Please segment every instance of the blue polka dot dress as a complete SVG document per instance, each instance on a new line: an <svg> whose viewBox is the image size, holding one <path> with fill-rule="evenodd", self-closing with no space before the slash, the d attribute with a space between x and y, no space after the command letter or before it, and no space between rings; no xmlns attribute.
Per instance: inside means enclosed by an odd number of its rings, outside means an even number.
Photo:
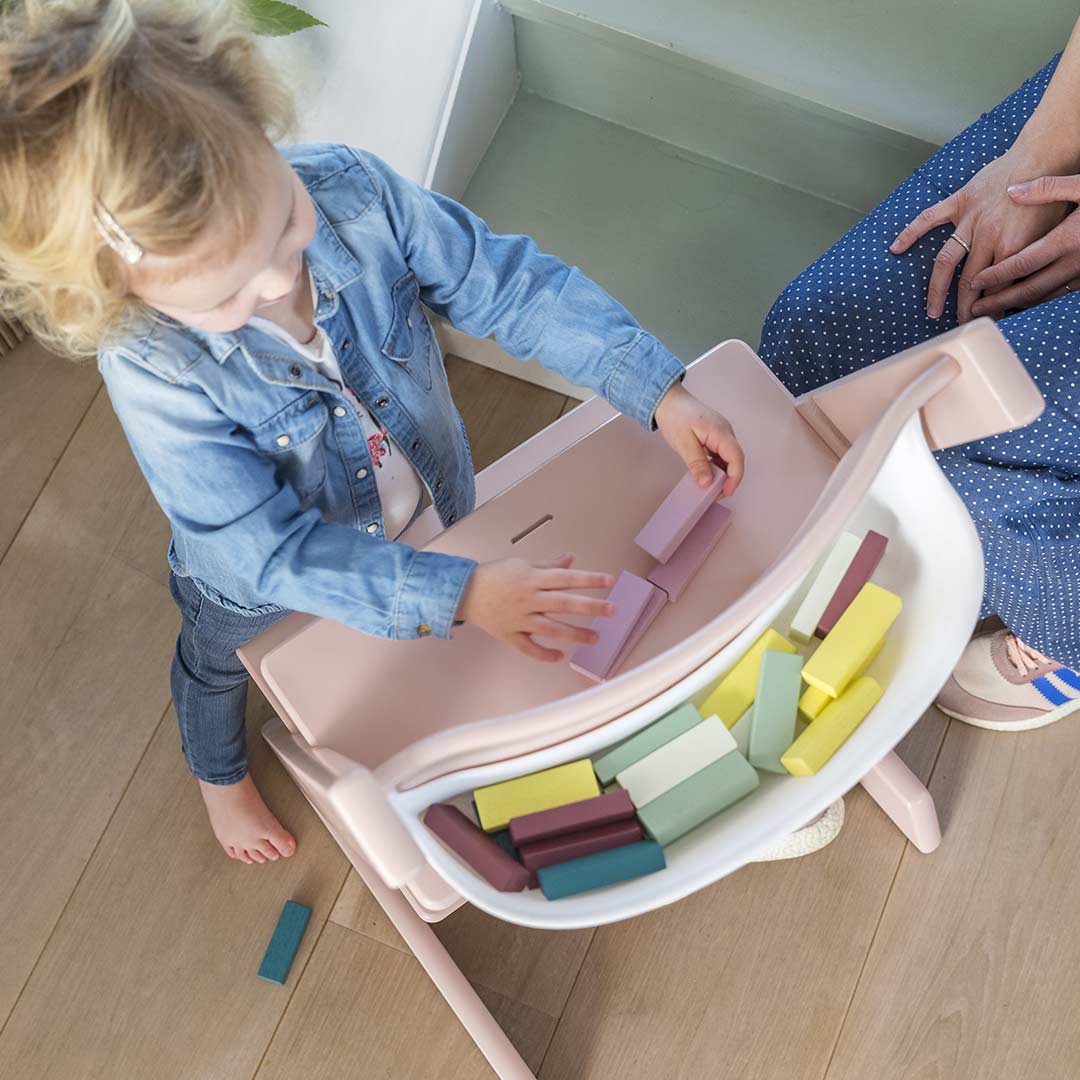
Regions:
<svg viewBox="0 0 1080 1080"><path fill-rule="evenodd" d="M985 551L986 573L983 615L996 614L1027 643L1067 666L1080 663L1080 293L1067 295L999 320L999 326L1046 398L1045 414L1029 427L937 453L938 461L973 516ZM759 355L794 394L801 394L952 328L956 322L955 279L942 318L928 318L924 304L934 258L954 226L933 230L903 256L893 256L887 248L900 230L922 210L963 186L984 165L1007 150L1041 98L1056 65L1056 58L1012 95L947 144L790 285L777 300L764 325Z"/></svg>

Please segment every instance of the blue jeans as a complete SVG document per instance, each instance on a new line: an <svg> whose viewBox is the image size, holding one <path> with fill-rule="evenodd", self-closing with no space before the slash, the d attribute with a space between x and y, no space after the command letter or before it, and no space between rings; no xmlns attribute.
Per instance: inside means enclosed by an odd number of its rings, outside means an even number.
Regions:
<svg viewBox="0 0 1080 1080"><path fill-rule="evenodd" d="M248 674L235 651L288 614L285 610L250 616L243 615L208 600L189 578L170 574L170 591L183 617L171 671L171 687L185 758L192 773L200 780L221 785L237 783L247 774L247 749L244 721Z"/></svg>

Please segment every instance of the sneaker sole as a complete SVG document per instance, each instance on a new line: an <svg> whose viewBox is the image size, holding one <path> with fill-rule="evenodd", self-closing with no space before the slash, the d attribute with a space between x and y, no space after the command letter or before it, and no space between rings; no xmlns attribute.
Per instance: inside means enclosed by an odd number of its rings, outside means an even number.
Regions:
<svg viewBox="0 0 1080 1080"><path fill-rule="evenodd" d="M954 719L985 730L1008 732L1014 732L1037 729L1050 725L1066 717L1080 708L1080 698L1067 703L1040 716L1024 720L994 722L961 714L938 705L939 711Z"/></svg>
<svg viewBox="0 0 1080 1080"><path fill-rule="evenodd" d="M815 820L786 837L773 847L756 857L752 862L766 862L800 858L822 849L832 842L839 834L844 824L845 810L843 797L832 804Z"/></svg>

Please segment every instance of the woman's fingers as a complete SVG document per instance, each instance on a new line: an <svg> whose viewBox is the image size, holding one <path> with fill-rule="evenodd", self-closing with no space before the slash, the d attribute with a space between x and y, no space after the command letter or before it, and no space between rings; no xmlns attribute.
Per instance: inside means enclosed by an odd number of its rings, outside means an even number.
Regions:
<svg viewBox="0 0 1080 1080"><path fill-rule="evenodd" d="M1072 280L1077 274L1077 258L1060 259L1031 276L1011 286L981 297L974 305L973 312L976 316L1000 314L1010 309L1029 307L1043 300Z"/></svg>
<svg viewBox="0 0 1080 1080"><path fill-rule="evenodd" d="M979 273L993 262L992 250L988 247L981 245L976 238L961 270L957 285L957 318L959 323L965 323L972 318L972 306L981 294L975 283Z"/></svg>
<svg viewBox="0 0 1080 1080"><path fill-rule="evenodd" d="M901 254L908 250L916 241L933 229L953 220L958 201L956 193L920 212L897 236L890 246L890 251L894 254Z"/></svg>
<svg viewBox="0 0 1080 1080"><path fill-rule="evenodd" d="M965 259L967 252L965 246L956 239L949 237L935 257L927 295L927 313L930 318L940 318L944 311L945 303L954 273L958 265Z"/></svg>
<svg viewBox="0 0 1080 1080"><path fill-rule="evenodd" d="M1009 195L1015 202L1025 205L1030 205L1060 202L1080 202L1080 175L1069 175L1065 176L1042 176L1030 181L1010 185L1007 189Z"/></svg>
<svg viewBox="0 0 1080 1080"><path fill-rule="evenodd" d="M1043 237L1018 252L983 270L974 278L973 284L978 291L995 290L1033 274L1047 266L1065 253L1069 246L1069 238L1063 225L1059 225Z"/></svg>

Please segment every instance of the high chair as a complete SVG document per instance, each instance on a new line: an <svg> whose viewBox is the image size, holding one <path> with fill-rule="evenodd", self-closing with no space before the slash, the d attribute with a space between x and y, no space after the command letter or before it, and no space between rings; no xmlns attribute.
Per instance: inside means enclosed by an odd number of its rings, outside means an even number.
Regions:
<svg viewBox="0 0 1080 1080"><path fill-rule="evenodd" d="M466 624L451 639L394 642L373 638L329 620L293 613L238 653L277 713L264 735L499 1076L511 1080L533 1076L429 927L467 901L513 924L550 929L600 926L674 902L755 860L860 783L922 851L932 850L940 836L931 795L892 751L942 687L970 637L982 602L983 562L974 524L930 452L1028 424L1042 412L1042 396L992 321L983 318L795 400L744 342L723 342L689 366L685 386L731 419L748 456L745 481L730 501L732 525L684 595L664 610L616 676L596 685L563 664L537 664ZM424 809L437 801L467 801L474 788L597 754L689 699L697 703L769 625L784 633L813 569L844 528L860 534L871 527L891 538L874 580L902 596L904 608L872 670L886 692L868 717L820 772L808 778L763 774L757 791L665 849L667 868L644 878L549 903L538 891L499 893L444 847L422 823ZM487 560L574 551L579 567L646 574L652 562L634 543L636 533L686 468L664 442L594 397L477 475L477 510L445 531L429 507L401 539L415 546Z"/></svg>

